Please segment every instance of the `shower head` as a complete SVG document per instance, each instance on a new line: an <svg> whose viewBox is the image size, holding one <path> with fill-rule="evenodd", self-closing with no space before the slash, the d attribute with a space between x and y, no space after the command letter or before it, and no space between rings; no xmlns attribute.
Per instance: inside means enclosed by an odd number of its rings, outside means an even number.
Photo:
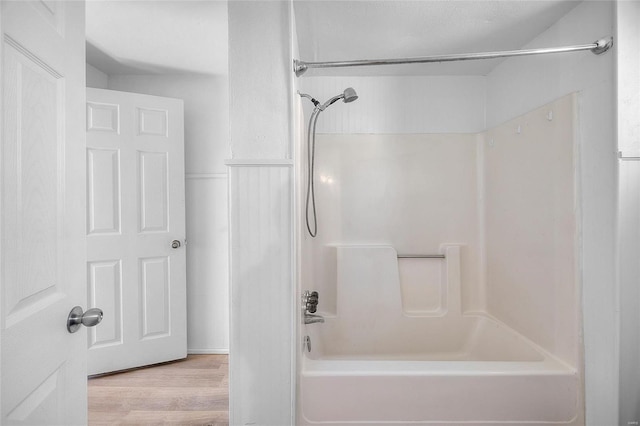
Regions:
<svg viewBox="0 0 640 426"><path fill-rule="evenodd" d="M353 88L347 87L342 94L335 96L327 101L322 105L316 107L321 111L322 111L329 106L341 99L346 103L352 102L359 98L358 96Z"/></svg>
<svg viewBox="0 0 640 426"><path fill-rule="evenodd" d="M343 101L346 103L352 102L358 99L358 96L356 92L352 87L349 87L344 90L343 95Z"/></svg>

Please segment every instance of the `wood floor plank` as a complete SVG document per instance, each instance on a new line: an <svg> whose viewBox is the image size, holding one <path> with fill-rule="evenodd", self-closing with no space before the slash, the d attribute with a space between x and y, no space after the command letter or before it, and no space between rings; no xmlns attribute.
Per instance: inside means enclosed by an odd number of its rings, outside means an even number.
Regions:
<svg viewBox="0 0 640 426"><path fill-rule="evenodd" d="M121 425L204 425L210 426L217 425L228 425L228 411L180 411L168 412L146 411L132 411L125 415L121 413L97 413L90 423L92 426Z"/></svg>
<svg viewBox="0 0 640 426"><path fill-rule="evenodd" d="M224 422L228 422L228 412L224 411L180 411L168 412L146 411L131 411L123 420L123 424L169 424L192 425L197 425L210 424Z"/></svg>
<svg viewBox="0 0 640 426"><path fill-rule="evenodd" d="M89 426L113 425L161 425L196 425L219 426L228 425L228 355L191 355L184 360L93 378L89 379Z"/></svg>
<svg viewBox="0 0 640 426"><path fill-rule="evenodd" d="M134 410L158 410L162 411L203 410L224 410L228 404L228 394L222 389L215 389L198 387L192 388L137 387L133 388L115 387L111 388L103 387L93 387L92 392L95 401L89 401L89 407L100 411L123 410L129 411Z"/></svg>
<svg viewBox="0 0 640 426"><path fill-rule="evenodd" d="M127 373L105 376L97 380L91 380L89 386L108 386L145 387L162 386L169 384L173 387L217 387L227 375L226 371L218 369L188 369L183 368L174 370L164 370L150 375L146 370L138 370Z"/></svg>

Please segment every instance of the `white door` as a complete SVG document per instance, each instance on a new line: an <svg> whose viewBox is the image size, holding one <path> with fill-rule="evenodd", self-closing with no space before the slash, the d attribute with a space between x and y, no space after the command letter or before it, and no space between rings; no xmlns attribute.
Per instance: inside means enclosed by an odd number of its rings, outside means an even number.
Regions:
<svg viewBox="0 0 640 426"><path fill-rule="evenodd" d="M84 3L80 1L59 2L51 1L15 2L1 1L0 6L2 112L0 164L1 259L0 274L1 300L0 306L1 388L0 424L54 424L75 425L86 424L86 331L84 327L74 334L67 332L66 321L71 310L76 304L87 310L86 286L85 203L85 133L84 129L85 73Z"/></svg>
<svg viewBox="0 0 640 426"><path fill-rule="evenodd" d="M186 357L186 293L183 104L182 100L99 89L87 89L87 266L89 299L105 312L101 326L91 329L89 341L89 374L96 374L178 359Z"/></svg>

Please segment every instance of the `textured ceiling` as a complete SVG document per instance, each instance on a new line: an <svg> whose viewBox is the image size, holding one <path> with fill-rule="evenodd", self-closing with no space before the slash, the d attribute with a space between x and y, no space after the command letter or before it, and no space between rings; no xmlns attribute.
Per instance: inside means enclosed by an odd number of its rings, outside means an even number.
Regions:
<svg viewBox="0 0 640 426"><path fill-rule="evenodd" d="M228 67L227 55L228 47L227 4L223 1L156 1L152 0L140 1L114 1L88 0L86 8L87 62L108 74L171 74L181 73L204 74L226 74Z"/></svg>
<svg viewBox="0 0 640 426"><path fill-rule="evenodd" d="M564 0L481 0L469 1L447 0L364 0L350 1L328 0L294 0L294 8L301 59L309 61L390 58L485 51L518 49L545 30L580 2ZM225 1L215 0L145 0L141 1L119 0L115 1L89 0L86 7L87 25L87 62L109 74L187 73L204 74L227 74L228 50L227 6ZM306 75L447 75L452 74L485 75L501 60L441 64L371 67L318 71L312 70Z"/></svg>
<svg viewBox="0 0 640 426"><path fill-rule="evenodd" d="M527 1L523 0L430 1L426 0L410 1L368 1L296 0L294 4L300 59L307 61L330 61L391 58L519 49L549 27L579 3L578 1L556 0ZM326 70L310 70L307 75L446 75L454 74L486 75L502 60L469 61L443 64L430 64L349 68ZM585 39L584 43L594 42Z"/></svg>

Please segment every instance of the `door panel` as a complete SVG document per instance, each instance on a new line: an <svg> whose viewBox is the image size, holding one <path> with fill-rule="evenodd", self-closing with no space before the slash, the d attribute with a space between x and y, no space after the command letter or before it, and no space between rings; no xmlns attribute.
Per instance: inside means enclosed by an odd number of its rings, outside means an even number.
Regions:
<svg viewBox="0 0 640 426"><path fill-rule="evenodd" d="M170 336L169 289L169 261L168 257L156 257L152 258L140 259L140 286L141 294L139 310L142 317L142 340L160 337Z"/></svg>
<svg viewBox="0 0 640 426"><path fill-rule="evenodd" d="M120 202L121 198L120 189L120 165L119 152L114 149L87 149L88 194L88 235L103 234L116 234L120 232Z"/></svg>
<svg viewBox="0 0 640 426"><path fill-rule="evenodd" d="M122 287L121 260L106 260L104 261L88 262L88 294L91 306L99 306L104 311L112 313L112 315L104 317L100 327L90 329L89 347L98 347L122 344L123 338L123 330L121 304Z"/></svg>
<svg viewBox="0 0 640 426"><path fill-rule="evenodd" d="M98 89L87 89L87 168L88 206L87 216L89 294L104 311L103 330L94 330L89 345L89 374L98 374L186 357L186 292L185 249L183 105L181 100ZM175 249L171 248L172 240L180 240L181 246Z"/></svg>
<svg viewBox="0 0 640 426"><path fill-rule="evenodd" d="M168 196L167 192L168 166L167 152L142 152L138 151L138 166L139 174L138 179L139 215L139 233L168 232Z"/></svg>
<svg viewBox="0 0 640 426"><path fill-rule="evenodd" d="M49 70L46 65L32 60L32 53L13 41L4 45L4 85L7 89L5 97L5 123L4 166L5 226L7 238L5 303L7 321L12 325L17 319L30 316L34 309L52 294L59 293L55 279L58 233L58 198L62 193L59 187L58 160L62 142L58 131L65 112L59 107L60 75Z"/></svg>
<svg viewBox="0 0 640 426"><path fill-rule="evenodd" d="M84 4L80 2L24 2L0 2L2 74L1 178L0 277L1 296L0 311L1 384L0 424L82 424L86 422L86 331L70 335L66 328L66 319L74 305L86 307L84 211L85 195L84 180L85 164L83 119L85 58L84 53Z"/></svg>

